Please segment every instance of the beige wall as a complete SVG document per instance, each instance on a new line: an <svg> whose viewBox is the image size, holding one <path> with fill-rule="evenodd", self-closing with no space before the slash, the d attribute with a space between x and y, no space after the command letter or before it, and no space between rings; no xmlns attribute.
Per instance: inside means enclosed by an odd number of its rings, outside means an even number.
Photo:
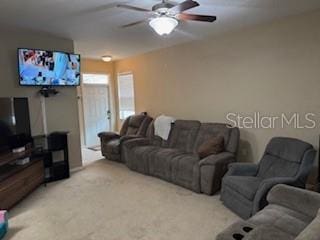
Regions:
<svg viewBox="0 0 320 240"><path fill-rule="evenodd" d="M117 119L116 108L116 101L115 84L114 79L115 81L114 72L114 66L113 62L105 62L101 60L89 59L82 59L81 72L84 73L88 73L105 74L110 76L109 90L110 92L110 110L112 114L111 117L111 130L116 130L116 123ZM84 140L84 136L83 132L84 132L83 108L82 101L80 101L79 104L79 114L81 133L81 140L83 146ZM78 93L80 97L81 95L81 86L78 90Z"/></svg>
<svg viewBox="0 0 320 240"><path fill-rule="evenodd" d="M216 38L184 44L134 57L116 62L115 72L128 71L133 71L135 79L135 90L137 111L146 111L155 116L162 113L185 119L195 119L212 122L226 122L226 113L235 112L250 115L257 111L267 115L289 114L295 112L302 114L309 112L318 113L320 108L320 11L300 16L288 18L268 24L224 35ZM264 150L267 142L274 136L287 136L299 138L312 143L318 149L319 130L319 113L317 117L318 125L315 129L296 129L292 127L269 129L247 129L241 130L241 140L240 161L258 161Z"/></svg>
<svg viewBox="0 0 320 240"><path fill-rule="evenodd" d="M18 85L17 54L17 48L20 47L56 50L71 52L73 51L73 41L49 36L39 33L24 31L14 31L6 29L0 29L1 33L0 42L0 97L29 97L29 102L32 133L36 135L43 133L43 127L41 113L40 98L37 93L40 88L32 87L21 87ZM59 88L60 93L54 97L46 99L47 121L49 132L56 131L62 131L66 130L70 131L69 140L69 144L70 162L71 168L77 167L82 165L80 150L80 140L78 119L77 96L75 88Z"/></svg>

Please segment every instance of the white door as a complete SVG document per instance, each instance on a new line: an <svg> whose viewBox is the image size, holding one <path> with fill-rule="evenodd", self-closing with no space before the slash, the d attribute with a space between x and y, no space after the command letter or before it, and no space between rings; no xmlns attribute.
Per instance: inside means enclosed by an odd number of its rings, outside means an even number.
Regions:
<svg viewBox="0 0 320 240"><path fill-rule="evenodd" d="M100 141L97 135L100 132L106 131L110 131L110 118L109 95L109 90L108 85L92 84L83 84L82 88L83 104L84 117L85 139L85 145L88 147L96 146L100 144Z"/></svg>

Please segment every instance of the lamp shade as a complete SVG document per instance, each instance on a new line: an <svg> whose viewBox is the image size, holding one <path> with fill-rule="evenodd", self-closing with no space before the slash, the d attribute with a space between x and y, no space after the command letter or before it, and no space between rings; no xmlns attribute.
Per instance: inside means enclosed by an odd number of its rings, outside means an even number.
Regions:
<svg viewBox="0 0 320 240"><path fill-rule="evenodd" d="M154 29L157 34L162 35L169 34L177 27L178 23L178 22L175 18L164 16L160 17L159 17L152 19L149 23L149 25Z"/></svg>

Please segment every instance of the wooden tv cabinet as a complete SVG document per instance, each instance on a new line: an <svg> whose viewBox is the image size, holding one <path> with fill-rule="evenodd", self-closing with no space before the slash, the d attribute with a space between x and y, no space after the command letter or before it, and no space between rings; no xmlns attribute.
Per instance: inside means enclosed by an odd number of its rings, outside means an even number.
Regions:
<svg viewBox="0 0 320 240"><path fill-rule="evenodd" d="M30 193L36 188L43 183L44 179L44 166L43 157L31 158L30 162L24 165L15 165L9 164L22 157L26 157L31 155L31 151L27 151L22 153L17 154L11 153L5 154L1 154L0 159L0 209L7 210L11 208L25 197Z"/></svg>

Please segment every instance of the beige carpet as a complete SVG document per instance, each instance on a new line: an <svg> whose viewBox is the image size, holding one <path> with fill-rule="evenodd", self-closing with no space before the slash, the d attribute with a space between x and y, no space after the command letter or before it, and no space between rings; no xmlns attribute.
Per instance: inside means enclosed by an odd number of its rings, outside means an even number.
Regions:
<svg viewBox="0 0 320 240"><path fill-rule="evenodd" d="M217 233L233 222L238 218L221 204L218 195L211 197L194 193L190 191L158 179L138 174L129 170L123 165L104 160L100 160L85 167L85 169L75 173L70 179L50 184L46 187L41 187L10 211L10 231L4 240L132 240L214 240Z"/></svg>
<svg viewBox="0 0 320 240"><path fill-rule="evenodd" d="M82 147L82 157L83 165L87 165L92 163L96 161L104 158L101 153L101 151L96 151L89 149L85 147Z"/></svg>

